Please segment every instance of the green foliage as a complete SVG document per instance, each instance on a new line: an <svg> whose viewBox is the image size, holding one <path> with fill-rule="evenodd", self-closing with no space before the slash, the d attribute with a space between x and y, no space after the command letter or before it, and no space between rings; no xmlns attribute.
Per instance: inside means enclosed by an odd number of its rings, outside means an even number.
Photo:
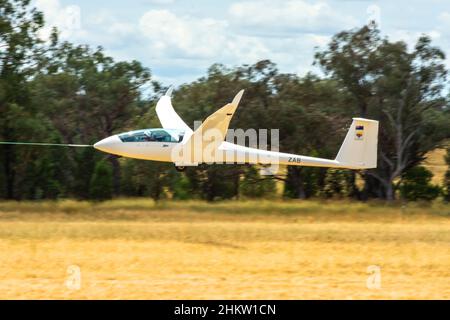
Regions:
<svg viewBox="0 0 450 320"><path fill-rule="evenodd" d="M189 168L182 174L176 172L172 164L113 158L101 160L102 155L91 149L69 149L41 148L0 145L0 198L17 199L52 199L66 197L104 199L120 195L150 197L157 200L172 196L177 199L194 198L212 200L268 197L275 192L275 181L284 180L284 196L295 198L308 198L317 196L366 198L373 197L393 199L395 194L394 181L403 176L403 189L410 198L423 198L422 193L433 194L424 176L407 170L419 165L427 152L439 146L450 137L449 97L444 96L446 73L443 52L432 45L430 37L421 37L412 51L405 44L381 38L379 29L374 25L335 34L326 49L316 54L316 63L322 67L327 76L321 77L310 74L303 77L279 72L276 64L268 60L231 68L218 64L211 65L205 76L179 87L174 93L173 102L178 113L192 127L195 120L201 121L229 101L232 96L242 88L246 89L244 98L231 123L229 128L254 129L280 129L280 151L326 158L334 158L344 137L351 117L357 115L380 120L379 159L378 168L364 173L365 187L361 192L356 186L355 174L347 171L313 168L289 167L285 176L261 177L256 166L205 165ZM96 48L59 41L57 31L53 32L50 43L44 43L37 35L44 25L44 16L26 0L0 0L0 141L41 141L61 143L93 143L107 136L132 129L161 126L153 111L156 100L165 89L163 84L152 81L150 70L135 61L115 61L100 47ZM445 187L448 200L450 173L446 173ZM153 87L154 95L144 99L143 92L147 95Z"/></svg>
<svg viewBox="0 0 450 320"><path fill-rule="evenodd" d="M0 5L0 116L0 140L7 141L25 139L36 136L36 133L48 134L46 121L38 120L41 114L38 110L29 108L30 94L28 80L39 72L39 68L34 67L36 58L43 55L45 47L37 35L39 30L43 27L43 14L30 6L28 1L1 0ZM3 170L5 197L12 199L20 199L25 191L22 184L27 170L23 165L23 161L35 158L38 153L34 150L26 150L9 146L0 146L0 160Z"/></svg>
<svg viewBox="0 0 450 320"><path fill-rule="evenodd" d="M450 119L446 105L446 100L442 95L446 79L445 58L443 51L433 46L429 37L423 36L419 38L413 51L409 51L405 42L392 42L386 38L381 40L379 28L373 24L356 30L341 32L334 36L327 49L316 54L316 61L324 71L339 83L341 88L347 91L354 100L350 105L354 113L359 113L360 116L380 120L379 147L379 161L377 169L368 171L365 177L367 186L371 188L375 185L368 180L375 178L382 189L377 193L382 194L389 200L394 200L394 180L403 175L406 170L419 164L426 153L437 147L450 136Z"/></svg>
<svg viewBox="0 0 450 320"><path fill-rule="evenodd" d="M183 174L179 175L178 175L176 179L172 184L173 198L179 200L186 200L191 199L193 198L191 192L192 188L189 179Z"/></svg>
<svg viewBox="0 0 450 320"><path fill-rule="evenodd" d="M400 187L400 191L403 198L412 201L421 200L430 201L438 197L440 193L440 189L439 186L432 185L431 182L433 176L432 172L424 167L420 166L416 166L406 171L403 176L402 181Z"/></svg>
<svg viewBox="0 0 450 320"><path fill-rule="evenodd" d="M448 168L444 176L443 190L444 192L444 199L448 202L450 202L450 147L447 147L447 149L445 159L446 163L448 166Z"/></svg>
<svg viewBox="0 0 450 320"><path fill-rule="evenodd" d="M89 189L89 194L91 199L98 200L106 200L112 198L113 185L112 172L112 168L108 161L102 160L95 165L95 169L90 182Z"/></svg>
<svg viewBox="0 0 450 320"><path fill-rule="evenodd" d="M348 196L351 192L350 188L352 187L350 183L350 177L351 173L347 170L342 170L338 169L330 168L325 175L324 186L320 193L321 196L328 198L337 197L342 198Z"/></svg>
<svg viewBox="0 0 450 320"><path fill-rule="evenodd" d="M238 197L240 176L241 171L237 166L223 165L214 165L203 165L199 168L194 169L199 175L200 179L197 182L200 189L197 191L202 199L209 201L230 199L234 197Z"/></svg>
<svg viewBox="0 0 450 320"><path fill-rule="evenodd" d="M132 196L145 196L150 197L156 201L165 198L167 195L167 190L170 184L171 179L170 172L175 170L173 165L168 163L135 160L133 159L123 159L120 166L123 168L122 175L122 190L125 195Z"/></svg>
<svg viewBox="0 0 450 320"><path fill-rule="evenodd" d="M325 171L320 168L306 167L297 167L293 166L287 168L287 175L285 179L284 189L283 193L284 197L298 199L305 199L313 197L318 195L319 191L323 186L323 172Z"/></svg>
<svg viewBox="0 0 450 320"><path fill-rule="evenodd" d="M250 198L269 198L273 197L276 191L276 185L274 180L269 176L261 176L259 170L255 166L250 166L245 170L240 183L240 193L243 197Z"/></svg>

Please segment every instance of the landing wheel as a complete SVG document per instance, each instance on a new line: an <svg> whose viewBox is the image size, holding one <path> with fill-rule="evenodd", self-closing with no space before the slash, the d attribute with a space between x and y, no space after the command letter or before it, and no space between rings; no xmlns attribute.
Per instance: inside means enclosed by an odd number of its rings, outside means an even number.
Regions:
<svg viewBox="0 0 450 320"><path fill-rule="evenodd" d="M175 169L179 172L184 172L186 170L186 166L175 166Z"/></svg>

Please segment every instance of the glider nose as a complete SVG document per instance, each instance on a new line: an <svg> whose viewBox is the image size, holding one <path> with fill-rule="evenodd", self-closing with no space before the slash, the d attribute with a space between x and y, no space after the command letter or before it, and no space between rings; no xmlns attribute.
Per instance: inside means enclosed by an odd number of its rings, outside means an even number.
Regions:
<svg viewBox="0 0 450 320"><path fill-rule="evenodd" d="M117 135L115 135L104 139L94 144L94 148L102 151L108 153L113 153L113 154L117 153L120 146L122 142Z"/></svg>

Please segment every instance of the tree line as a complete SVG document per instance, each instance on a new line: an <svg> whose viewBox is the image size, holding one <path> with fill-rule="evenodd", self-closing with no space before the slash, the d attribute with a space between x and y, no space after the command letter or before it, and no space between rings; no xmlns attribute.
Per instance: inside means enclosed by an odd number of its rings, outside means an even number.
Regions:
<svg viewBox="0 0 450 320"><path fill-rule="evenodd" d="M432 173L423 166L425 155L434 148L447 146L450 135L450 99L444 51L433 45L428 36L421 36L411 50L403 41L392 41L382 35L374 23L335 34L325 49L316 51L314 63L323 70L320 75L310 73L304 76L280 72L275 63L265 60L232 68L219 64L212 65L203 77L180 86L173 93L173 103L178 113L189 124L205 118L227 102L241 89L246 89L245 95L231 123L230 128L280 128L280 151L334 159L353 116L358 116L380 120L378 168L359 172L323 168L289 167L276 176L263 176L256 165L200 165L178 174L172 164L121 158L86 149L0 145L0 199L55 199L59 198L106 199L116 196L142 196L160 199L167 197L178 199L198 198L207 200L270 197L282 186L284 198L337 197L365 200L374 198L392 200L397 198L430 200L442 195L449 199L450 172L439 187L431 184ZM154 80L150 69L135 61L116 61L101 49L58 40L58 31L54 29L50 38L44 41L37 35L45 24L45 17L26 0L0 0L0 141L17 141L92 144L104 137L134 129L160 127L154 108L157 100L168 86Z"/></svg>

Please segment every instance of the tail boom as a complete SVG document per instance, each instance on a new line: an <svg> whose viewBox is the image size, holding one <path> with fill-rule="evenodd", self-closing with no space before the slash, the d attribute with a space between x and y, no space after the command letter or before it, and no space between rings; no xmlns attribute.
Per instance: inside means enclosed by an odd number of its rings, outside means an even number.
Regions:
<svg viewBox="0 0 450 320"><path fill-rule="evenodd" d="M289 165L319 167L324 167L348 169L353 169L357 170L375 168L377 167L378 121L360 118L354 118L341 147L335 159L326 159L286 153L258 149L241 146L225 142L218 149L229 154L224 163L237 163L270 164Z"/></svg>
<svg viewBox="0 0 450 320"><path fill-rule="evenodd" d="M197 148L200 153L195 161L191 162L196 164L201 163L229 163L227 164L240 163L270 165L288 165L318 167L324 167L348 169L364 169L375 168L377 164L378 121L359 118L354 118L349 130L339 151L335 159L326 159L267 150L258 149L234 144L226 141L221 142L217 148L215 142L210 149L207 142L205 148ZM185 144L188 150L195 150L193 146ZM177 163L182 163L178 161L171 161Z"/></svg>

